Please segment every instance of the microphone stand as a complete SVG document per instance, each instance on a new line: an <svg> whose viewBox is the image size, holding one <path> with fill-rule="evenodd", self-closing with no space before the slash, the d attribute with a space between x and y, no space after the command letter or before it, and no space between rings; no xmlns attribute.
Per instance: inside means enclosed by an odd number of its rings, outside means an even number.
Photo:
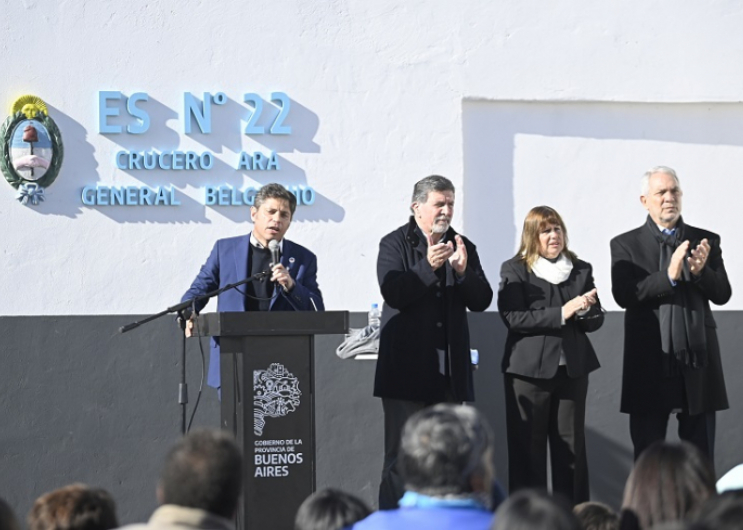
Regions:
<svg viewBox="0 0 743 530"><path fill-rule="evenodd" d="M177 313L178 317L179 327L182 330L181 337L182 346L181 351L181 374L178 395L178 402L181 408L181 434L185 436L186 432L188 393L186 379L186 339L185 332L187 319L185 315L185 311L193 306L198 302L210 299L226 291L240 286L256 280L260 280L271 276L271 271L262 271L244 279L238 282L233 283L207 293L203 295L199 295L170 307L158 313L149 316L141 320L120 327L118 332L123 334L168 314Z"/></svg>

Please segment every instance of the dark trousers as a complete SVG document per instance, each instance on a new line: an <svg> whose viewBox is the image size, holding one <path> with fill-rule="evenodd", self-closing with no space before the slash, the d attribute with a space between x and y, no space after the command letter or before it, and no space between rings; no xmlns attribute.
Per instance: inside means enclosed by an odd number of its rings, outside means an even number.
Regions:
<svg viewBox="0 0 743 530"><path fill-rule="evenodd" d="M397 466L397 462L403 428L408 418L417 412L439 402L413 401L382 398L382 402L384 414L384 434L385 454L379 493L379 510L398 509L398 502L405 492L404 482ZM452 402L448 395L447 402Z"/></svg>
<svg viewBox="0 0 743 530"><path fill-rule="evenodd" d="M588 384L588 375L571 379L562 365L552 379L536 379L505 373L505 382L507 431L509 462L509 489L510 493L523 488L547 488L547 449L549 445L552 479L552 491L561 494L574 504L589 500L589 485L585 438L585 407Z"/></svg>
<svg viewBox="0 0 743 530"><path fill-rule="evenodd" d="M708 412L695 415L691 415L684 413L677 413L679 438L694 444L709 458L710 462L714 465L714 450L716 423L716 412ZM635 461L645 449L656 441L665 440L669 417L669 413L662 414L630 414L630 432L634 448Z"/></svg>

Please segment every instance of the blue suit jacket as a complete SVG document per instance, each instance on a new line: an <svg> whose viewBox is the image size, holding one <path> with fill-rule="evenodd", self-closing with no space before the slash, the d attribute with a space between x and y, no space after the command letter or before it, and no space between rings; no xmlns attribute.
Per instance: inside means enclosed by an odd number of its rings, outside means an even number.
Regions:
<svg viewBox="0 0 743 530"><path fill-rule="evenodd" d="M284 238L281 262L288 270L295 283L294 287L288 294L279 288L270 305L270 311L305 311L324 310L321 292L317 283L317 258L311 251ZM211 253L187 292L182 296L182 301L198 296L244 279L250 275L250 265L248 261L249 235L218 240L212 249ZM217 312L246 311L246 297L236 289L229 289L218 296L217 305ZM219 339L212 338L210 352L209 372L207 382L211 387L220 388ZM207 301L200 301L196 306L197 312L201 312ZM243 285L239 290L244 291Z"/></svg>

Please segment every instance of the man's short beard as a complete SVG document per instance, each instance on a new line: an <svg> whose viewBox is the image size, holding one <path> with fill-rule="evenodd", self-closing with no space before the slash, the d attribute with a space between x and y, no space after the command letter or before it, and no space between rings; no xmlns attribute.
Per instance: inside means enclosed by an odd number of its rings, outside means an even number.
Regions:
<svg viewBox="0 0 743 530"><path fill-rule="evenodd" d="M450 222L447 220L442 224L438 222L440 220L435 220L432 226L432 234L442 234L448 231L448 230L450 226Z"/></svg>

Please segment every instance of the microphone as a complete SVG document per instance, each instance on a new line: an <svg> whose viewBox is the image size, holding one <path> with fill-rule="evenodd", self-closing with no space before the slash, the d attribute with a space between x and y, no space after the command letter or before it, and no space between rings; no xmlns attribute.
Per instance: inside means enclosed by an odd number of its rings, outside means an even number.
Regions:
<svg viewBox="0 0 743 530"><path fill-rule="evenodd" d="M272 268L276 265L280 263L280 253L279 242L275 240L270 240L268 243L268 247L271 253L271 262L270 267ZM283 286L283 290L286 292L288 291L286 286Z"/></svg>
<svg viewBox="0 0 743 530"><path fill-rule="evenodd" d="M268 247L271 253L271 262L270 266L272 267L275 265L280 263L280 250L278 241L274 240L270 240L268 243Z"/></svg>

